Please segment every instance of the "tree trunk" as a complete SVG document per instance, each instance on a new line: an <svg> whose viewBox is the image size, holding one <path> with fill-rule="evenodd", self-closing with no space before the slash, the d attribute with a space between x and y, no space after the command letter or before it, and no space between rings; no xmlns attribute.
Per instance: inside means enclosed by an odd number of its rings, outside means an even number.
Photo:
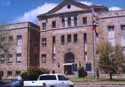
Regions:
<svg viewBox="0 0 125 87"><path fill-rule="evenodd" d="M110 73L110 80L112 80L112 73Z"/></svg>

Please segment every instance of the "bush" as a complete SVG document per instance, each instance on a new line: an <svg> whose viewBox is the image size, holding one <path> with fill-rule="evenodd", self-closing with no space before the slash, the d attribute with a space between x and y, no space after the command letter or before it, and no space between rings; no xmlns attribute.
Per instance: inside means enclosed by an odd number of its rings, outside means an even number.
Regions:
<svg viewBox="0 0 125 87"><path fill-rule="evenodd" d="M84 67L80 67L82 68L79 68L78 72L78 76L81 77L86 77L87 76L87 72L85 71Z"/></svg>
<svg viewBox="0 0 125 87"><path fill-rule="evenodd" d="M22 76L23 80L37 80L37 79L39 75L48 73L50 72L46 69L42 68L43 69L37 69L31 68L27 70L28 71L23 72L21 76Z"/></svg>

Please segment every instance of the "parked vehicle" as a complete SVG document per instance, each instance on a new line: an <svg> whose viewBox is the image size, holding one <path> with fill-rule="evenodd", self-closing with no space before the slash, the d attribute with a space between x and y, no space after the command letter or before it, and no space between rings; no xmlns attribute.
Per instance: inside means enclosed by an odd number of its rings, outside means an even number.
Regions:
<svg viewBox="0 0 125 87"><path fill-rule="evenodd" d="M58 74L44 74L39 76L37 81L24 81L24 87L74 87L74 86L73 82L67 79L64 75Z"/></svg>
<svg viewBox="0 0 125 87"><path fill-rule="evenodd" d="M4 87L5 83L2 81L0 81L0 87Z"/></svg>

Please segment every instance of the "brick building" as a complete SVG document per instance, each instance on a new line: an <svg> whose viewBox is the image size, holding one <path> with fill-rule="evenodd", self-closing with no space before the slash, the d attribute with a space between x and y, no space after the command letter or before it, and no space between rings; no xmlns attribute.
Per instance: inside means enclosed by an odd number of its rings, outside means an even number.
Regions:
<svg viewBox="0 0 125 87"><path fill-rule="evenodd" d="M85 67L86 71L91 74L95 74L93 73L95 72L97 67L96 67L98 60L98 53L96 50L97 43L98 45L101 40L107 40L113 45L119 44L123 46L124 48L125 42L125 20L124 22L125 16L125 12L124 10L116 11L109 11L107 7L102 6L94 5L89 6L81 3L76 0L64 0L64 1L51 10L44 14L42 14L38 16L40 28L40 67L48 68L51 71L53 71L70 75L77 73L77 69L82 66Z"/></svg>
<svg viewBox="0 0 125 87"><path fill-rule="evenodd" d="M39 67L39 27L36 25L32 23L28 22L23 22L25 23L21 23L6 25L4 25L0 27L0 39L1 43L0 56L0 75L1 75L3 79L7 79L13 77L14 77L22 72L26 70L30 67Z"/></svg>
<svg viewBox="0 0 125 87"><path fill-rule="evenodd" d="M114 47L117 44L121 45L124 48L125 46L125 10L113 11L109 11L107 7L103 6L93 5L89 6L81 3L76 0L64 0L64 1L51 10L44 14L42 14L38 16L39 22L39 26L36 25L32 23L27 22L14 24L10 25L7 25L0 27L0 35L2 34L4 37L1 37L1 42L5 43L4 42L5 38L6 37L9 42L11 47L6 47L12 52L8 52L8 56L5 56L4 52L0 50L0 72L4 79L5 78L11 76L17 76L15 75L22 72L20 71L24 71L31 67L48 68L52 73L54 71L58 73L63 73L67 75L72 75L77 74L77 72L78 68L83 66L90 75L94 74L97 68L98 58L97 46L101 40L105 40L109 41ZM123 52L125 52L125 51L123 48ZM40 25L40 29L39 31L39 27ZM5 35L10 35L8 36Z"/></svg>

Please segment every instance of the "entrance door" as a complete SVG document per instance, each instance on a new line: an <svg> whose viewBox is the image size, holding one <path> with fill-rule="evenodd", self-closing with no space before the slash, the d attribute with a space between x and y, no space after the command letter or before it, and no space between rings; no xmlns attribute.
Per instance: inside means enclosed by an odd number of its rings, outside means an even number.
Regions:
<svg viewBox="0 0 125 87"><path fill-rule="evenodd" d="M69 52L70 53L66 53L64 57L64 73L67 75L72 75L74 71L73 70L73 65L75 62L75 58L73 53Z"/></svg>
<svg viewBox="0 0 125 87"><path fill-rule="evenodd" d="M64 71L66 75L70 75L73 74L73 69L72 65L64 65Z"/></svg>

